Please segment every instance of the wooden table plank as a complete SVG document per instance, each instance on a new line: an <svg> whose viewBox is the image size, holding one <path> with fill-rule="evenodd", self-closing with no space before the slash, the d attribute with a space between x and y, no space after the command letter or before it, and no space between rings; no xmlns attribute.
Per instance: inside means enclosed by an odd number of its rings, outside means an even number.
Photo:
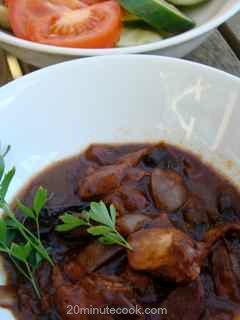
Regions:
<svg viewBox="0 0 240 320"><path fill-rule="evenodd" d="M6 57L5 53L1 50L0 51L0 86L5 84L12 80L12 77L9 69L8 66L6 59Z"/></svg>
<svg viewBox="0 0 240 320"><path fill-rule="evenodd" d="M31 65L27 64L23 62L20 62L20 65L24 74L27 74L37 70L38 68Z"/></svg>
<svg viewBox="0 0 240 320"><path fill-rule="evenodd" d="M236 76L240 77L240 61L236 55L232 50L226 41L220 33L220 32L216 30L212 34L203 44L192 53L185 58L186 59L202 63L230 73Z"/></svg>
<svg viewBox="0 0 240 320"><path fill-rule="evenodd" d="M232 48L232 49L238 57L240 60L240 13L239 13L236 15L226 23L222 26L220 28L221 33Z"/></svg>
<svg viewBox="0 0 240 320"><path fill-rule="evenodd" d="M236 15L226 23L226 24L238 40L240 41L240 12Z"/></svg>

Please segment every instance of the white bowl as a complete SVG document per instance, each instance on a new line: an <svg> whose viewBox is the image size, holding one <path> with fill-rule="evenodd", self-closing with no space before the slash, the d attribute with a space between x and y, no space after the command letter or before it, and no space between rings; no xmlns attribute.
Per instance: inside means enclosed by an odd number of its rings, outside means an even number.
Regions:
<svg viewBox="0 0 240 320"><path fill-rule="evenodd" d="M187 32L173 37L148 44L123 48L103 49L77 49L56 47L34 43L20 39L4 31L0 31L0 46L22 60L33 65L40 67L79 57L116 54L135 53L142 53L147 52L153 54L158 54L166 56L178 57L182 57L190 52L200 45L207 37L212 30L217 27L231 17L240 10L240 0L210 0L204 4L193 9L189 10L189 14L197 23L197 27Z"/></svg>
<svg viewBox="0 0 240 320"><path fill-rule="evenodd" d="M177 144L196 152L233 180L236 184L240 185L240 150L239 146L240 90L240 79L205 66L176 59L141 55L101 57L77 60L47 68L24 77L0 89L0 140L6 144L11 144L12 148L7 158L7 166L16 165L17 171L8 196L9 201L25 183L42 168L55 161L79 152L94 142L107 142L111 143L122 142L165 141ZM6 310L0 309L0 319L8 320L13 319ZM4 282L4 274L0 272L1 282Z"/></svg>

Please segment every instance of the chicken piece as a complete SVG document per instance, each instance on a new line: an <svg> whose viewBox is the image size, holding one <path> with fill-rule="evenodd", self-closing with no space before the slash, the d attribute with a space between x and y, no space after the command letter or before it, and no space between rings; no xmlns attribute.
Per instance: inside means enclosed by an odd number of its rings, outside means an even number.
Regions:
<svg viewBox="0 0 240 320"><path fill-rule="evenodd" d="M125 186L124 184L118 191L120 198L121 198L124 205L124 208L129 212L135 211L139 211L147 207L148 203L148 202L146 198L143 193L136 188L129 186Z"/></svg>
<svg viewBox="0 0 240 320"><path fill-rule="evenodd" d="M181 231L174 228L152 228L138 231L129 237L129 242L133 249L134 250L128 252L128 260L131 267L136 270L143 271L147 271L177 282L190 281L196 279L200 272L199 257L201 250L201 243L198 247L191 238Z"/></svg>
<svg viewBox="0 0 240 320"><path fill-rule="evenodd" d="M143 273L139 272L137 272L132 269L127 265L125 269L121 274L121 278L123 279L133 288L136 295L137 299L138 302L145 305L148 304L154 304L158 303L159 299L156 289L154 285L154 279Z"/></svg>
<svg viewBox="0 0 240 320"><path fill-rule="evenodd" d="M124 251L122 247L118 246L110 246L112 247L105 246L98 242L94 241L81 250L77 257L72 260L64 265L64 269L65 273L70 279L74 281L78 281L82 277L85 275L95 271L99 269L103 265L118 254Z"/></svg>
<svg viewBox="0 0 240 320"><path fill-rule="evenodd" d="M137 164L140 160L143 155L145 155L149 148L145 148L138 151L129 154L119 159L116 165L109 165L101 167L97 169L93 172L85 177L84 179L79 181L79 194L82 199L88 199L95 196L106 195L104 194L110 193L119 187L123 179L126 175L128 173L128 169Z"/></svg>
<svg viewBox="0 0 240 320"><path fill-rule="evenodd" d="M146 271L158 276L164 277L177 283L195 280L198 276L204 260L210 252L214 243L228 232L231 231L240 231L240 224L228 224L223 226L217 227L209 231L205 237L203 242L198 242L193 240L185 233L175 228L156 228L144 229L134 233L129 238L129 244L132 246L133 250L128 252L128 260L131 267L136 270L142 271Z"/></svg>
<svg viewBox="0 0 240 320"><path fill-rule="evenodd" d="M137 231L146 223L152 220L143 214L139 213L133 213L131 214L126 214L121 217L117 220L117 223L118 229L122 235L127 236L132 233Z"/></svg>
<svg viewBox="0 0 240 320"><path fill-rule="evenodd" d="M59 268L55 267L53 273L53 284L55 289L54 300L58 312L63 320L112 320L113 318L108 315L98 315L80 314L77 312L70 312L70 306L76 306L78 308L75 310L86 310L92 308L101 308L104 304L104 298L98 290L94 290L94 285L92 288L86 277L87 281L86 285L82 284L79 282L73 284L64 279L64 277ZM91 294L88 293L91 292Z"/></svg>
<svg viewBox="0 0 240 320"><path fill-rule="evenodd" d="M209 230L204 237L203 241L204 241L206 245L206 249L210 250L214 243L222 237L227 233L237 231L235 232L240 232L240 224L238 223L225 223L227 224L217 226Z"/></svg>
<svg viewBox="0 0 240 320"><path fill-rule="evenodd" d="M122 200L118 191L116 191L108 195L106 195L103 199L104 203L110 206L111 204L114 205L115 208L117 212L118 217L119 216L121 216L126 213L125 212L124 204Z"/></svg>
<svg viewBox="0 0 240 320"><path fill-rule="evenodd" d="M225 245L222 243L214 249L212 256L213 275L215 284L216 291L217 295L229 298L233 301L240 302L240 287L235 274L230 255L227 250Z"/></svg>
<svg viewBox="0 0 240 320"><path fill-rule="evenodd" d="M155 168L157 167L163 169L176 169L180 170L182 168L182 164L174 154L172 151L170 151L168 147L162 143L160 145L156 146L144 157L143 161L146 167Z"/></svg>
<svg viewBox="0 0 240 320"><path fill-rule="evenodd" d="M149 153L149 151L153 148L151 147L146 147L134 152L133 152L121 157L118 161L119 164L125 164L129 166L130 167L136 166L141 159L142 158Z"/></svg>
<svg viewBox="0 0 240 320"><path fill-rule="evenodd" d="M124 178L123 182L126 183L138 182L142 179L147 176L150 176L150 174L146 171L137 167L129 167L127 170L126 176Z"/></svg>
<svg viewBox="0 0 240 320"><path fill-rule="evenodd" d="M82 199L88 199L94 196L98 196L106 194L111 192L119 187L123 178L126 174L127 164L120 164L118 165L111 165L99 168L91 174L86 177L81 181L79 183L79 194Z"/></svg>
<svg viewBox="0 0 240 320"><path fill-rule="evenodd" d="M103 145L93 144L86 150L86 156L88 160L96 162L101 165L111 165L116 161L119 156L117 150L111 146L107 145Z"/></svg>
<svg viewBox="0 0 240 320"><path fill-rule="evenodd" d="M118 277L105 276L94 273L81 279L73 284L66 279L58 267L55 267L53 274L53 284L55 289L54 300L58 311L64 320L113 320L112 316L108 315L96 314L68 314L69 305L88 309L93 308L97 308L99 309L107 306L124 307L133 307L136 303L133 291L129 285L120 281Z"/></svg>
<svg viewBox="0 0 240 320"><path fill-rule="evenodd" d="M152 279L148 276L142 273L138 272L137 272L132 269L127 265L125 269L121 274L121 278L122 278L127 281L130 285L136 289L143 290L147 289L151 284L152 283Z"/></svg>
<svg viewBox="0 0 240 320"><path fill-rule="evenodd" d="M178 287L172 292L169 295L163 302L160 307L162 308L166 308L167 314L161 316L157 318L152 317L152 320L158 319L165 320L199 320L203 312L205 307L204 302L204 289L200 280L201 279L197 279L197 280L189 284L182 286Z"/></svg>
<svg viewBox="0 0 240 320"><path fill-rule="evenodd" d="M192 226L196 226L202 224L208 224L209 222L206 210L203 203L202 202L196 195L193 195L189 197L188 198L182 209L185 221L191 225Z"/></svg>
<svg viewBox="0 0 240 320"><path fill-rule="evenodd" d="M109 195L108 195L103 199L105 203L111 205L112 203L115 207L119 215L121 216L130 212L139 211L147 207L148 203L148 202L145 196L141 191L136 188L132 186L127 185L123 185L114 192Z"/></svg>
<svg viewBox="0 0 240 320"><path fill-rule="evenodd" d="M117 246L112 246L108 247L96 241L94 241L82 250L79 254L77 258L77 263L85 267L85 268L89 273L94 271L98 269L101 265L105 263L123 250L121 247Z"/></svg>
<svg viewBox="0 0 240 320"><path fill-rule="evenodd" d="M165 170L157 168L153 170L151 178L151 188L154 200L157 208L171 212L176 210L180 208L185 202L187 198L187 190L182 178L175 172L171 170Z"/></svg>
<svg viewBox="0 0 240 320"><path fill-rule="evenodd" d="M163 212L160 213L160 215L158 211L156 218L154 218L148 222L145 226L147 228L169 228L174 227L169 218L169 215L167 213ZM155 215L155 213L152 213L152 215ZM150 216L151 216L151 214L147 214Z"/></svg>
<svg viewBox="0 0 240 320"><path fill-rule="evenodd" d="M206 310L208 311L206 315L200 320L235 320L235 314L236 316L236 320L237 320L237 315L239 315L240 313L240 308L239 303L235 303L229 300L227 300L222 297L212 296L211 298L206 300L207 308Z"/></svg>

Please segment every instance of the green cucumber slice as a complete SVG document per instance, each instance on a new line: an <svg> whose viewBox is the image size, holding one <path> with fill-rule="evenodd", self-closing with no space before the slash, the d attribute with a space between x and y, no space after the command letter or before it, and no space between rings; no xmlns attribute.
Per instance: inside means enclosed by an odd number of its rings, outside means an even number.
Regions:
<svg viewBox="0 0 240 320"><path fill-rule="evenodd" d="M175 5L180 6L192 6L197 5L201 3L209 1L210 0L169 0L167 1Z"/></svg>
<svg viewBox="0 0 240 320"><path fill-rule="evenodd" d="M123 17L123 22L130 22L137 21L141 21L143 20L139 18L139 17L128 12L126 12Z"/></svg>
<svg viewBox="0 0 240 320"><path fill-rule="evenodd" d="M123 23L125 27L134 28L148 29L152 29L152 27L147 23L138 17L128 12L126 12L123 17Z"/></svg>
<svg viewBox="0 0 240 320"><path fill-rule="evenodd" d="M155 29L159 31L164 31L172 33L180 33L188 30L194 27L195 23L191 19L185 15L175 7L164 0L119 0L121 5L128 11L134 15L138 16L138 17L151 25Z"/></svg>
<svg viewBox="0 0 240 320"><path fill-rule="evenodd" d="M124 26L128 28L138 28L150 30L148 29L152 30L153 29L149 24L144 21L140 19L139 20L125 21L124 22Z"/></svg>
<svg viewBox="0 0 240 320"><path fill-rule="evenodd" d="M149 43L158 41L163 39L163 37L158 33L154 31L138 28L132 28L124 27L120 40L117 46L120 47L124 47L135 46Z"/></svg>

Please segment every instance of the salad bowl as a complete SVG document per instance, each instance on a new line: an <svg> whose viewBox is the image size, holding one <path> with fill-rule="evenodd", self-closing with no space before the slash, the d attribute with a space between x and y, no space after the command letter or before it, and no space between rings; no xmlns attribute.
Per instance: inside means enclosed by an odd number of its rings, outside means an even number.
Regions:
<svg viewBox="0 0 240 320"><path fill-rule="evenodd" d="M240 0L211 0L195 6L186 8L186 14L196 22L196 26L191 30L163 39L157 36L143 36L136 33L131 34L124 39L120 41L120 45L114 48L100 49L88 49L60 47L37 43L21 39L6 31L0 30L0 46L4 49L25 62L36 66L41 67L72 59L81 57L118 54L141 53L157 54L165 56L182 57L186 55L199 46L209 35L213 30L226 21L240 10Z"/></svg>

